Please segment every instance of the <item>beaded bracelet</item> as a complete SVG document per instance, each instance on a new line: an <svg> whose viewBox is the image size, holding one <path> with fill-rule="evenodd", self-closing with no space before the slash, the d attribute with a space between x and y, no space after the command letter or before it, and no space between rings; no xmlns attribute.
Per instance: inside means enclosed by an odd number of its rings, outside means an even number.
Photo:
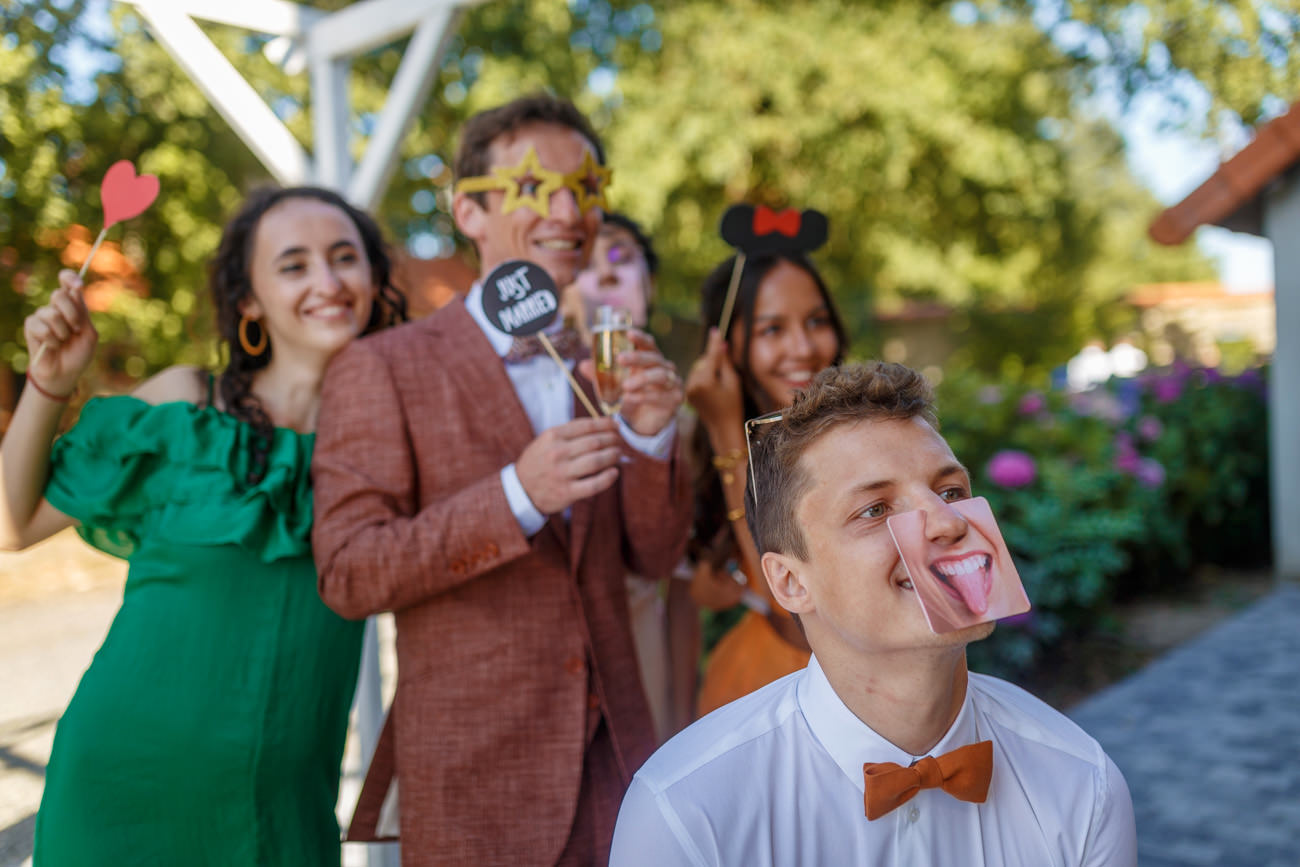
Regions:
<svg viewBox="0 0 1300 867"><path fill-rule="evenodd" d="M32 377L28 374L26 381L35 391L52 401L60 403L68 403L72 397L71 392L67 395L61 396L56 395L48 391L44 388Z"/></svg>
<svg viewBox="0 0 1300 867"><path fill-rule="evenodd" d="M714 467L719 470L723 483L729 485L735 481L734 469L745 460L747 452L743 449L737 448L724 455L714 455L711 460Z"/></svg>

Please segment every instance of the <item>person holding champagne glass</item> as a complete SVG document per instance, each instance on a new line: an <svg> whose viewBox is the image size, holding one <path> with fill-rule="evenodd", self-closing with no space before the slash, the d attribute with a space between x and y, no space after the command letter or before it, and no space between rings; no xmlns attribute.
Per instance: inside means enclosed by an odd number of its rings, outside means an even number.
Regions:
<svg viewBox="0 0 1300 867"><path fill-rule="evenodd" d="M582 333L591 335L597 398L606 399L615 381L603 369L602 358L615 357L629 327L645 329L653 305L658 259L651 240L636 221L619 212L606 212L594 244L590 263L566 290L561 305L568 323ZM691 574L684 561L668 576L648 577L633 573L627 575L629 610L641 678L660 744L693 719L699 645L698 609L689 596L687 580Z"/></svg>
<svg viewBox="0 0 1300 867"><path fill-rule="evenodd" d="M797 390L807 385L818 372L842 360L848 339L827 287L811 261L801 253L748 257L739 280L734 310L725 335L712 326L706 334L702 353L685 380L687 399L699 417L690 442L695 502L692 546L689 553L695 563L690 595L700 606L720 613L743 603L747 608L740 621L719 640L708 660L698 698L698 714L703 715L807 664L809 649L796 622L771 599L745 519L746 455L745 420L788 406ZM701 315L705 323L719 323L735 265L734 256L719 264L702 285Z"/></svg>
<svg viewBox="0 0 1300 867"><path fill-rule="evenodd" d="M335 809L343 747L361 647L362 625L341 619L318 599L311 549L311 459L324 370L330 359L354 338L405 318L405 300L390 282L391 263L375 221L329 190L303 187L255 191L227 226L212 264L210 284L218 331L230 362L219 375L183 365L165 369L126 395L91 398L74 426L56 441L52 436L99 342L76 273L64 270L48 304L27 318L25 331L33 363L10 428L0 446L0 547L16 551L73 525L90 544L130 562L121 607L57 727L35 830L35 864L48 867L95 864L214 864L339 865L341 852Z"/></svg>

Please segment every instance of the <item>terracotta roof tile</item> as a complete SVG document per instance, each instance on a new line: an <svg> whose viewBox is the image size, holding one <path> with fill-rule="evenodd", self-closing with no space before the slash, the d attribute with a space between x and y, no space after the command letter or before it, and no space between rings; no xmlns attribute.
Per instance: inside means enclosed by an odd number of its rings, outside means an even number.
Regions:
<svg viewBox="0 0 1300 867"><path fill-rule="evenodd" d="M1253 141L1220 167L1213 175L1179 203L1163 211L1151 225L1149 231L1152 238L1161 244L1174 245L1184 242L1198 226L1205 224L1221 224L1252 201L1269 182L1300 160L1300 102L1292 105L1288 112L1259 128Z"/></svg>

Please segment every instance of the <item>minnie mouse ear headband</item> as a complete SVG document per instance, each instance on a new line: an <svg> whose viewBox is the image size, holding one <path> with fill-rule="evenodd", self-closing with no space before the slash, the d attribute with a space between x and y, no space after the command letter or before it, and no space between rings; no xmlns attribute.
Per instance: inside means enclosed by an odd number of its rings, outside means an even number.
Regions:
<svg viewBox="0 0 1300 867"><path fill-rule="evenodd" d="M825 215L813 209L800 210L790 209L777 212L768 207L739 204L729 208L721 220L720 231L722 239L746 256L776 255L794 253L809 253L823 245L828 238L828 221Z"/></svg>
<svg viewBox="0 0 1300 867"><path fill-rule="evenodd" d="M741 276L747 256L762 256L798 253L810 253L824 244L828 236L828 221L825 215L813 209L775 211L765 206L738 204L727 209L721 221L720 232L723 240L737 249L736 261L718 327L724 336L727 332Z"/></svg>

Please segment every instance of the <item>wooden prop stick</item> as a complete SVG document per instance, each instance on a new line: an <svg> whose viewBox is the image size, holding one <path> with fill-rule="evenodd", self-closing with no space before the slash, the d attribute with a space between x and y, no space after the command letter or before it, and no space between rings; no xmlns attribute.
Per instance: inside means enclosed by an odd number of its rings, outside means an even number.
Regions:
<svg viewBox="0 0 1300 867"><path fill-rule="evenodd" d="M78 273L78 280L83 279L94 256L105 237L109 226L104 226L98 236Z"/></svg>
<svg viewBox="0 0 1300 867"><path fill-rule="evenodd" d="M544 348L564 373L573 391L593 418L602 417L602 413L598 412L589 400L579 384L573 376L568 367L544 332L538 332L537 336Z"/></svg>
<svg viewBox="0 0 1300 867"><path fill-rule="evenodd" d="M719 330L721 335L725 341L738 290L739 283L745 265L746 257L744 252L737 252L736 260L719 322Z"/></svg>

